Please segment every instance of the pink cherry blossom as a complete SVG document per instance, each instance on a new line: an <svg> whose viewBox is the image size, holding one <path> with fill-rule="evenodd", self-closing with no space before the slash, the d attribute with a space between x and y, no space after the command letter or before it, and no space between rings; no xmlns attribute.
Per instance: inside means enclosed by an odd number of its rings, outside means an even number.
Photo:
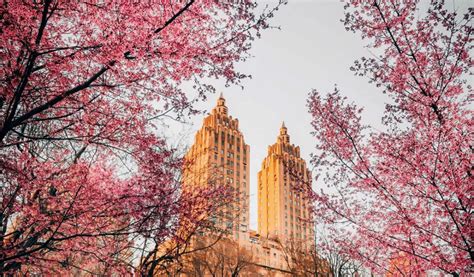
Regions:
<svg viewBox="0 0 474 277"><path fill-rule="evenodd" d="M226 194L221 188L207 188L188 196L180 187L179 174L183 165L177 150L169 147L160 128L162 118L172 115L177 119L196 114L193 104L215 90L205 82L210 78L224 79L228 84L238 84L247 76L235 70L235 63L248 59L252 41L269 26L267 22L279 5L256 14L257 4L249 0L239 1L190 0L186 1L74 1L52 0L26 2L13 0L1 4L0 80L0 272L64 276L74 274L123 275L132 274L141 262L155 262L158 248L165 241L181 239L176 231L183 222L193 230L201 223L204 214L208 214ZM181 89L184 83L194 83L195 93ZM139 246L145 241L151 241L153 245Z"/></svg>
<svg viewBox="0 0 474 277"><path fill-rule="evenodd" d="M416 1L354 1L346 1L345 26L368 40L373 57L359 59L352 68L357 75L366 76L393 99L387 106L382 120L385 129L377 130L363 124L361 109L340 95L339 90L324 96L314 89L307 104L313 117L314 135L318 142L314 163L329 172L325 181L331 190L314 193L313 197L316 203L315 216L330 225L331 242L379 274L388 272L396 276L416 276L439 273L457 276L468 276L473 274L474 254L472 237L474 139L472 100L472 89L467 79L473 63L470 53L472 49L472 8L463 16L442 1L432 1L427 10Z"/></svg>

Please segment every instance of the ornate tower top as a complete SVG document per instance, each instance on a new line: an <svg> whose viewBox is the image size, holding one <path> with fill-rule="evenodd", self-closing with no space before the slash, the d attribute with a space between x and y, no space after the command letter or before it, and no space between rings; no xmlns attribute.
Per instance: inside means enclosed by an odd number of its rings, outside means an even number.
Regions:
<svg viewBox="0 0 474 277"><path fill-rule="evenodd" d="M290 143L290 138L287 132L287 129L283 120L280 130L280 133L278 137L278 142L288 144Z"/></svg>
<svg viewBox="0 0 474 277"><path fill-rule="evenodd" d="M224 98L222 93L221 93L217 101L217 105L214 110L218 113L221 114L227 115L228 109L226 105L225 104L225 98Z"/></svg>

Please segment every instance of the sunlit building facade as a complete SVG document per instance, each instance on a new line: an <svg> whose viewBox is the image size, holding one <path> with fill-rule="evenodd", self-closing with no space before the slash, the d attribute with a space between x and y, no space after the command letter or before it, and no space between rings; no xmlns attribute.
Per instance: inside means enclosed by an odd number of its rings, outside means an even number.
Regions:
<svg viewBox="0 0 474 277"><path fill-rule="evenodd" d="M194 143L185 156L186 164L183 175L184 186L188 188L199 186L226 185L232 191L235 198L227 204L216 218L220 222L222 227L228 231L230 236L237 241L248 241L249 213L249 154L250 148L245 142L244 137L240 131L238 119L232 118L228 113L228 109L225 103L225 99L221 96L218 98L217 105L204 120L202 128L196 133Z"/></svg>
<svg viewBox="0 0 474 277"><path fill-rule="evenodd" d="M273 238L277 238L282 241L294 240L303 242L309 247L314 244L314 226L313 221L310 215L310 207L309 192L311 188L311 174L306 165L305 161L300 155L300 147L290 143L290 137L287 129L283 122L276 143L268 147L268 152L267 156L262 163L262 167L258 175L258 226L259 232L262 237Z"/></svg>

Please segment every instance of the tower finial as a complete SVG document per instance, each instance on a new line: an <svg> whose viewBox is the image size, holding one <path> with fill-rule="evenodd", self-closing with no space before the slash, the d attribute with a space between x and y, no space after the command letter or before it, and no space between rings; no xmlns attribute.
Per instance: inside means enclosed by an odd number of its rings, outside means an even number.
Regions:
<svg viewBox="0 0 474 277"><path fill-rule="evenodd" d="M217 104L216 111L219 113L227 115L227 108L225 104L225 97L224 99L223 94L221 91L219 98L217 100Z"/></svg>
<svg viewBox="0 0 474 277"><path fill-rule="evenodd" d="M280 129L280 133L278 139L278 140L282 142L289 143L290 138L289 137L286 126L285 125L284 121L282 121L282 124Z"/></svg>
<svg viewBox="0 0 474 277"><path fill-rule="evenodd" d="M218 106L222 106L225 105L225 98L223 97L223 93L221 92L218 99L217 98L217 102Z"/></svg>

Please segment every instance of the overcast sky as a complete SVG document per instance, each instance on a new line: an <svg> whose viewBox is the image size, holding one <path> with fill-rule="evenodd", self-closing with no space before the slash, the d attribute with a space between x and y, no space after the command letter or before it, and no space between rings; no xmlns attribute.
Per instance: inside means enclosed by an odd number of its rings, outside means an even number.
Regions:
<svg viewBox="0 0 474 277"><path fill-rule="evenodd" d="M320 0L306 1L291 1L277 13L272 23L281 26L281 30L270 30L263 33L262 39L255 42L252 52L254 57L238 67L241 72L252 75L252 79L245 80L242 85L246 88L217 86L218 90L223 92L226 99L230 115L239 119L240 130L243 132L246 143L250 145L250 162L251 228L257 230L257 174L267 153L267 146L275 142L282 121L284 120L293 143L300 146L303 158L309 163L310 153L314 151L315 142L311 134L310 117L306 104L308 93L314 88L324 92L331 91L336 83L342 93L351 100L364 107L364 122L376 127L380 125L380 120L387 97L376 88L367 82L367 78L354 76L349 68L357 58L370 55L359 35L346 31L340 21L343 17L343 3L337 0L318 1ZM195 133L201 126L204 115L193 118L191 124L183 127L177 132L188 133L186 142L191 144ZM215 106L218 95L211 95L208 101L197 106L202 109L209 110ZM324 184L314 184L316 190Z"/></svg>

